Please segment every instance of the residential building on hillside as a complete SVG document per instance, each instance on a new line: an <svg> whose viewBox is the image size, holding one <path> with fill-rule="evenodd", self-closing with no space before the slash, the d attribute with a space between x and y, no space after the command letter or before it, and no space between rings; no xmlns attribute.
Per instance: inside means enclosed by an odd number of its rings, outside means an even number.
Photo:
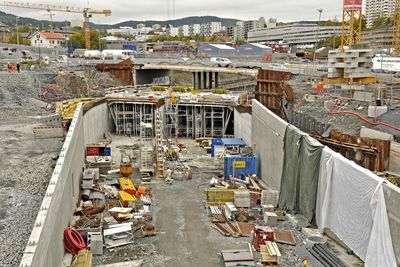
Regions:
<svg viewBox="0 0 400 267"><path fill-rule="evenodd" d="M221 22L209 22L207 23L199 24L183 25L176 27L169 25L166 30L166 35L173 36L193 36L197 34L203 35L206 36L212 36L213 34L221 32L223 29Z"/></svg>
<svg viewBox="0 0 400 267"><path fill-rule="evenodd" d="M199 34L201 34L201 25L199 24L191 24L193 25L189 25L189 35L192 36Z"/></svg>
<svg viewBox="0 0 400 267"><path fill-rule="evenodd" d="M190 35L189 31L190 33L189 29L190 29L189 25L181 25L183 26L179 26L179 34L177 35L182 36L188 36Z"/></svg>
<svg viewBox="0 0 400 267"><path fill-rule="evenodd" d="M30 39L31 43L32 46L52 48L61 47L66 39L65 36L59 33L49 32L35 32L35 33L31 35Z"/></svg>
<svg viewBox="0 0 400 267"><path fill-rule="evenodd" d="M366 0L366 14L367 28L371 28L375 19L379 17L389 17L393 15L395 10L395 6L396 0Z"/></svg>
<svg viewBox="0 0 400 267"><path fill-rule="evenodd" d="M242 21L236 22L236 26L227 28L227 32L228 36L233 38L232 39L235 41L242 40L246 40L248 37L248 33L252 30L261 29L266 27L267 23L264 17L262 17L257 20Z"/></svg>

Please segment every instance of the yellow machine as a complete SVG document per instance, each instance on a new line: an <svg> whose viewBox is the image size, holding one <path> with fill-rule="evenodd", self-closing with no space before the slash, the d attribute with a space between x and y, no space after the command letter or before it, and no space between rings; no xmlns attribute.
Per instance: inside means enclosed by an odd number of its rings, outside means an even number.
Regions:
<svg viewBox="0 0 400 267"><path fill-rule="evenodd" d="M126 154L124 150L121 150L121 158L120 169L120 173L122 176L127 178L131 176L133 172L132 161L130 156Z"/></svg>
<svg viewBox="0 0 400 267"><path fill-rule="evenodd" d="M120 178L119 181L120 188L121 190L126 192L132 195L136 193L136 189L131 179L129 178Z"/></svg>
<svg viewBox="0 0 400 267"><path fill-rule="evenodd" d="M137 200L136 197L124 191L119 191L118 195L122 205L125 207L129 207L133 205Z"/></svg>
<svg viewBox="0 0 400 267"><path fill-rule="evenodd" d="M62 107L61 114L63 120L68 120L73 118L76 108L79 103L86 103L91 101L93 99L91 98L78 98L73 100L65 101L62 103Z"/></svg>

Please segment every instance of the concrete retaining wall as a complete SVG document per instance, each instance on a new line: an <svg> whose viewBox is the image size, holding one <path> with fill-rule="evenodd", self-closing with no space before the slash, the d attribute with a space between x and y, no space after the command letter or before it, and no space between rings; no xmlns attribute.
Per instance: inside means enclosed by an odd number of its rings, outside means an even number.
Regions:
<svg viewBox="0 0 400 267"><path fill-rule="evenodd" d="M64 255L63 236L63 229L69 225L75 205L79 195L80 179L83 168L84 161L83 126L83 118L82 107L80 104L76 111L58 160L50 181L36 220L30 237L20 264L20 266L26 267L30 266L34 267L55 266L60 266Z"/></svg>
<svg viewBox="0 0 400 267"><path fill-rule="evenodd" d="M253 100L252 105L252 136L254 153L259 160L258 172L263 181L274 190L279 190L281 178L284 154L283 147L284 143L283 143L286 127L288 123L284 121L256 100Z"/></svg>
<svg viewBox="0 0 400 267"><path fill-rule="evenodd" d="M246 112L242 112L242 113L235 109L234 114L234 132L235 138L241 138L245 141L248 146L252 146L252 116L251 114Z"/></svg>
<svg viewBox="0 0 400 267"><path fill-rule="evenodd" d="M108 106L106 102L99 105L95 106L86 112L83 117L84 131L84 145L96 143L104 139L104 134L110 131L111 118L108 110Z"/></svg>
<svg viewBox="0 0 400 267"><path fill-rule="evenodd" d="M397 258L397 263L400 264L400 211L399 207L400 199L400 189L389 183L383 185L385 197L386 207L387 209L390 228L391 235L395 254Z"/></svg>

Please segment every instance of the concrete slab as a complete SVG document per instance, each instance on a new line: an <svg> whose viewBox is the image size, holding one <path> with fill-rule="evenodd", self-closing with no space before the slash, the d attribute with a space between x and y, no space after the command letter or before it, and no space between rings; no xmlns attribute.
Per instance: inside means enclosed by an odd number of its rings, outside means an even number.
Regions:
<svg viewBox="0 0 400 267"><path fill-rule="evenodd" d="M33 130L33 134L35 139L43 139L56 138L60 138L64 137L64 130L60 125L59 127L53 126L44 126L42 127L34 127Z"/></svg>
<svg viewBox="0 0 400 267"><path fill-rule="evenodd" d="M368 109L368 117L372 118L376 118L388 112L388 107L386 106L369 106Z"/></svg>

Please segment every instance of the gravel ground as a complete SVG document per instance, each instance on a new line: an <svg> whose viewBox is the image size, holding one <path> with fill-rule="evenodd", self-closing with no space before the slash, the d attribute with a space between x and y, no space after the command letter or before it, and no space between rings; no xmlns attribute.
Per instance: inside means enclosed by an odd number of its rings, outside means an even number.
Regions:
<svg viewBox="0 0 400 267"><path fill-rule="evenodd" d="M171 185L166 184L162 181L152 184L153 192L153 221L159 234L153 237L145 238L136 233L135 244L117 248L112 251L106 251L105 255L94 257L94 264L101 264L140 259L144 260L143 267L157 267L198 266L207 267L224 266L220 252L225 249L246 249L251 241L250 237L235 238L231 237L224 237L211 227L211 223L205 208L206 200L205 190L212 176L220 174L223 169L222 161L215 161L201 148L192 140L182 140L189 148L189 154L184 157L193 159L189 164L193 172L193 179L189 181L176 181ZM297 241L297 246L278 244L282 253L281 266L285 267L302 266L303 259L307 256L310 260L310 266L320 266L310 256L303 243L305 237L298 228L288 220L284 222L279 222L277 228L282 229L292 230ZM127 137L113 136L112 150L115 156L116 151L115 146L123 144L132 144L133 140ZM262 217L260 213L256 218L258 222L262 223ZM255 253L257 260L259 253Z"/></svg>
<svg viewBox="0 0 400 267"><path fill-rule="evenodd" d="M0 71L0 151L2 156L0 162L0 266L18 266L20 260L31 231L52 172L52 156L58 153L63 143L59 139L39 140L33 140L32 129L36 122L29 117L42 114L47 112L30 105L27 98L36 96L32 88L32 72L12 74Z"/></svg>

